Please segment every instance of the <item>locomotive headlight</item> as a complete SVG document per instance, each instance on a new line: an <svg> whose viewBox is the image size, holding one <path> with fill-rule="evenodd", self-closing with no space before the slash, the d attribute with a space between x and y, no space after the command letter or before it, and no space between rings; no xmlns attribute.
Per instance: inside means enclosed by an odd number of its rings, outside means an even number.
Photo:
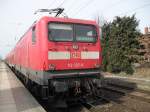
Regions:
<svg viewBox="0 0 150 112"><path fill-rule="evenodd" d="M49 67L50 70L55 70L56 66L55 64L50 64Z"/></svg>
<svg viewBox="0 0 150 112"><path fill-rule="evenodd" d="M94 67L95 66L97 68L101 67L100 66L100 64L99 63L95 63Z"/></svg>

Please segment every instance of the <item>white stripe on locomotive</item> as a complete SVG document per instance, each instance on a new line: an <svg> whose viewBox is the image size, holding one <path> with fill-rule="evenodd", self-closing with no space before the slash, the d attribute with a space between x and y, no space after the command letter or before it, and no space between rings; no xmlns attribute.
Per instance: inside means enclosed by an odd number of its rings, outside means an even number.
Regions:
<svg viewBox="0 0 150 112"><path fill-rule="evenodd" d="M60 52L62 51L55 52L53 51L49 51L48 54L48 59L51 60L61 60L59 59L63 60L67 60L71 58L71 55L70 57L71 53L70 52L64 51ZM99 52L95 51L89 51L85 52L87 51L82 51L81 54L81 59L99 59Z"/></svg>

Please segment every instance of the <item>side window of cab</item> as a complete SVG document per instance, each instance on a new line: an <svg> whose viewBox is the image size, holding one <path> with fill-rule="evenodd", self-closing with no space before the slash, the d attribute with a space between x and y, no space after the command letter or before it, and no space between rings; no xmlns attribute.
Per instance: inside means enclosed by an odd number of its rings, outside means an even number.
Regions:
<svg viewBox="0 0 150 112"><path fill-rule="evenodd" d="M35 25L32 29L32 44L35 44L36 42L36 29Z"/></svg>

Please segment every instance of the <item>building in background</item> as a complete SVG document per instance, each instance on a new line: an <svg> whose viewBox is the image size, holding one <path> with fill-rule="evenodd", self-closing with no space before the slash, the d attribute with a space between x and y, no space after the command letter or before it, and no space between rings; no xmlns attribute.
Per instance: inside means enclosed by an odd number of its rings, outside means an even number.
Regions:
<svg viewBox="0 0 150 112"><path fill-rule="evenodd" d="M145 27L145 33L142 35L143 36L139 38L140 46L139 52L140 56L140 63L142 64L146 63L150 63L150 27Z"/></svg>

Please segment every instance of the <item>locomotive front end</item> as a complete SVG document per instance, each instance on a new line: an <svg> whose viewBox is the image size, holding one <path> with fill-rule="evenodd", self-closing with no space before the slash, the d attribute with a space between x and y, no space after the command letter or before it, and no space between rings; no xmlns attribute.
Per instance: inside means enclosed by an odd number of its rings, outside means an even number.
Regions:
<svg viewBox="0 0 150 112"><path fill-rule="evenodd" d="M49 89L49 95L51 96L55 95L58 97L62 96L66 98L67 100L73 97L74 99L79 98L84 97L88 94L92 95L93 94L98 94L96 89L99 87L99 81L96 81L101 77L100 74L100 68L102 60L101 54L101 50L99 33L99 29L98 24L97 26L95 22L88 21L72 20L68 19L64 21L61 20L56 22L57 21L52 21L48 22L48 61L47 74ZM81 97L76 97L79 96Z"/></svg>
<svg viewBox="0 0 150 112"><path fill-rule="evenodd" d="M64 23L60 23L50 22L48 25L48 41L49 39L48 46L48 66L49 70L59 71L60 70L64 71L76 70L80 70L81 72L85 70L89 70L93 71L93 69L98 69L101 65L101 52L99 36L98 29L96 25L90 24Z"/></svg>

